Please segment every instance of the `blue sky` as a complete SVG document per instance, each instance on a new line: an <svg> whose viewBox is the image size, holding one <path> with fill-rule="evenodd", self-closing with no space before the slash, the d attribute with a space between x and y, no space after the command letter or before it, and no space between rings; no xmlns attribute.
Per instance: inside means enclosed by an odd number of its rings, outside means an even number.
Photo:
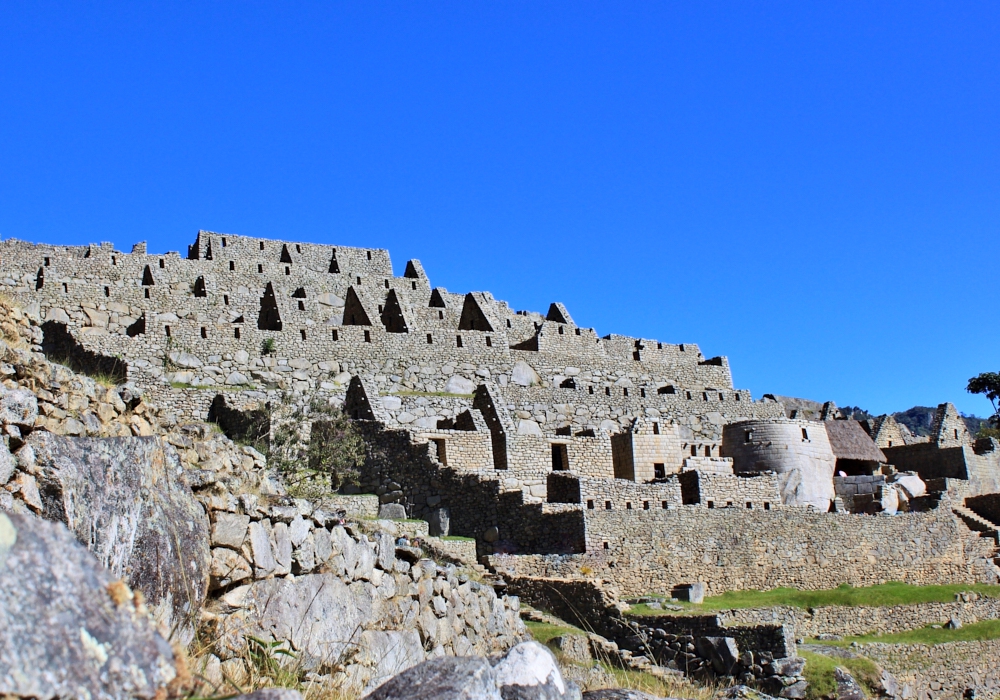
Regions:
<svg viewBox="0 0 1000 700"><path fill-rule="evenodd" d="M184 249L199 228L248 235L390 249L398 275L409 257L421 258L433 284L455 291L488 290L518 309L542 310L562 300L582 326L671 342L697 342L706 355L729 355L736 385L759 395L774 392L889 411L950 400L969 413L990 414L988 401L963 392L970 375L999 368L996 270L1000 241L1000 5L995 2L591 2L277 3L225 2L57 3L8 1L0 4L0 236L59 243L113 241L123 250L144 239L153 251Z"/></svg>

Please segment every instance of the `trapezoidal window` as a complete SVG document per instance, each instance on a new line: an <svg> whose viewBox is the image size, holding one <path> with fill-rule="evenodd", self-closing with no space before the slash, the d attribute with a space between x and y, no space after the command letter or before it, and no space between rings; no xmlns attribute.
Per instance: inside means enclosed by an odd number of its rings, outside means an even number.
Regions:
<svg viewBox="0 0 1000 700"><path fill-rule="evenodd" d="M159 265L160 269L164 269L165 267L165 261L162 259L159 260Z"/></svg>
<svg viewBox="0 0 1000 700"><path fill-rule="evenodd" d="M412 290L416 290L417 288L417 284L416 282L412 282L411 284L412 286Z"/></svg>
<svg viewBox="0 0 1000 700"><path fill-rule="evenodd" d="M303 341L307 340L307 334L305 329L301 329L300 332L301 338Z"/></svg>
<svg viewBox="0 0 1000 700"><path fill-rule="evenodd" d="M446 440L441 438L432 438L430 441L433 446L433 450L432 454L442 465L447 466L447 459Z"/></svg>
<svg viewBox="0 0 1000 700"><path fill-rule="evenodd" d="M748 429L744 431L744 442L749 444L752 440L753 435L753 431Z"/></svg>
<svg viewBox="0 0 1000 700"><path fill-rule="evenodd" d="M224 305L228 306L229 304L229 296L227 295L223 295L224 303Z"/></svg>
<svg viewBox="0 0 1000 700"><path fill-rule="evenodd" d="M226 247L227 245L227 240L224 236L221 240L222 244L222 247Z"/></svg>
<svg viewBox="0 0 1000 700"><path fill-rule="evenodd" d="M809 436L808 431L805 427L801 429L802 436L802 440L806 441L809 440Z"/></svg>
<svg viewBox="0 0 1000 700"><path fill-rule="evenodd" d="M282 323L279 310L273 290L272 284L268 281L263 295L260 300L260 309L258 317L258 330L282 331Z"/></svg>
<svg viewBox="0 0 1000 700"><path fill-rule="evenodd" d="M364 342L369 343L371 342L371 338L370 331L365 329L364 334Z"/></svg>
<svg viewBox="0 0 1000 700"><path fill-rule="evenodd" d="M206 327L201 327L200 330L200 335L202 339L207 339L207 331Z"/></svg>
<svg viewBox="0 0 1000 700"><path fill-rule="evenodd" d="M653 422L652 427L653 425L653 433L654 435L658 435L660 434L659 423L657 422Z"/></svg>
<svg viewBox="0 0 1000 700"><path fill-rule="evenodd" d="M38 290L42 289L44 286L44 267L40 267L36 274L35 289Z"/></svg>
<svg viewBox="0 0 1000 700"><path fill-rule="evenodd" d="M557 443L553 443L551 447L552 469L558 471L568 470L568 453L566 444Z"/></svg>
<svg viewBox="0 0 1000 700"><path fill-rule="evenodd" d="M239 327L235 328L234 329L234 338L236 339L240 339L241 335L241 331Z"/></svg>
<svg viewBox="0 0 1000 700"><path fill-rule="evenodd" d="M298 310L303 311L305 311L305 306L304 301L300 300L298 300Z"/></svg>
<svg viewBox="0 0 1000 700"><path fill-rule="evenodd" d="M456 335L456 347L460 348L463 347L462 335L458 335L457 337Z"/></svg>
<svg viewBox="0 0 1000 700"><path fill-rule="evenodd" d="M235 262L233 261L229 261L229 270L231 271L235 271Z"/></svg>
<svg viewBox="0 0 1000 700"><path fill-rule="evenodd" d="M299 244L296 244L295 248L296 248L297 253L301 254L301 248Z"/></svg>
<svg viewBox="0 0 1000 700"><path fill-rule="evenodd" d="M486 336L485 339L485 343L487 347L492 347L492 343L491 338L490 336Z"/></svg>
<svg viewBox="0 0 1000 700"><path fill-rule="evenodd" d="M258 264L258 273L263 273L263 266L262 264Z"/></svg>
<svg viewBox="0 0 1000 700"><path fill-rule="evenodd" d="M265 246L264 242L260 242L259 245L260 252L265 250Z"/></svg>
<svg viewBox="0 0 1000 700"><path fill-rule="evenodd" d="M144 289L144 298L149 299L150 297L150 292L148 287Z"/></svg>
<svg viewBox="0 0 1000 700"><path fill-rule="evenodd" d="M432 334L428 333L426 337L427 343L428 344L433 344L433 339Z"/></svg>
<svg viewBox="0 0 1000 700"><path fill-rule="evenodd" d="M49 257L45 257L44 260L44 266L49 266L50 264L50 259Z"/></svg>
<svg viewBox="0 0 1000 700"><path fill-rule="evenodd" d="M353 287L349 287L345 300L342 325L350 325L371 326L371 322L363 306L359 297Z"/></svg>
<svg viewBox="0 0 1000 700"><path fill-rule="evenodd" d="M367 259L370 261L372 259L372 255L371 251L367 251Z"/></svg>
<svg viewBox="0 0 1000 700"><path fill-rule="evenodd" d="M194 297L207 297L207 291L204 276L198 276L195 281L192 290Z"/></svg>
<svg viewBox="0 0 1000 700"><path fill-rule="evenodd" d="M338 333L337 329L333 329L332 332L332 341L338 341Z"/></svg>

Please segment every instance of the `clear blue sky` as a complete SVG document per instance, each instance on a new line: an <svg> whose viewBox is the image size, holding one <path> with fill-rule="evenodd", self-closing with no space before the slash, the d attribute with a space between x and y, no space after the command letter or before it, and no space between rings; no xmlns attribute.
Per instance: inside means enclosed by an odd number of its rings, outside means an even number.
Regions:
<svg viewBox="0 0 1000 700"><path fill-rule="evenodd" d="M316 2L7 2L0 4L0 237L75 244L111 240L124 250L144 239L154 251L183 250L199 229L391 250L398 275L409 257L421 258L433 284L455 291L488 290L518 309L544 310L562 300L582 326L671 342L698 342L706 355L729 355L737 387L860 405L878 413L951 400L963 411L986 415L990 404L963 391L968 376L1000 368L997 271L1000 225L1000 3L992 2L544 2Z"/></svg>

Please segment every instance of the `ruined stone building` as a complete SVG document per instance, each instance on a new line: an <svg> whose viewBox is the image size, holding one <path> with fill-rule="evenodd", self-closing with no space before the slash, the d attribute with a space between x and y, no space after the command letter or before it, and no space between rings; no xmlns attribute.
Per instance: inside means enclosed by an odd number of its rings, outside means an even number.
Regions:
<svg viewBox="0 0 1000 700"><path fill-rule="evenodd" d="M15 240L0 242L0 279L7 292L43 316L46 354L93 372L133 381L180 420L214 419L226 430L284 394L335 401L360 425L370 448L360 487L404 508L407 516L450 523L450 533L474 537L493 566L522 573L613 578L627 592L663 591L686 581L705 581L711 589L858 584L882 581L996 581L995 545L972 528L966 500L1000 492L996 443L975 440L957 426L954 409L943 406L933 441L907 445L891 417L865 424L836 419L835 407L791 418L781 400L753 401L748 391L733 387L727 357L706 358L697 346L606 334L578 325L565 305L551 302L546 313L514 310L487 292L454 293L433 285L419 260L410 260L397 278L386 250L286 242L201 231L185 253L149 254L142 243L126 254L107 244L74 247L37 245Z"/></svg>

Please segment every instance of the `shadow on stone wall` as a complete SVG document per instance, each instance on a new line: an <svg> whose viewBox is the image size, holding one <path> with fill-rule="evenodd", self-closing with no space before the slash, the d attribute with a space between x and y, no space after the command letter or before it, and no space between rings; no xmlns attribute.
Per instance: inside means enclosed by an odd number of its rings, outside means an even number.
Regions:
<svg viewBox="0 0 1000 700"><path fill-rule="evenodd" d="M65 365L74 371L93 377L104 377L116 384L127 382L127 365L124 360L99 354L84 348L72 335L65 324L47 320L41 326L43 333L42 350L49 361Z"/></svg>
<svg viewBox="0 0 1000 700"><path fill-rule="evenodd" d="M208 413L208 420L217 424L230 439L237 442L258 446L259 451L266 447L269 441L270 427L270 419L267 411L261 409L245 411L241 411L228 406L223 395L217 394L213 400Z"/></svg>

